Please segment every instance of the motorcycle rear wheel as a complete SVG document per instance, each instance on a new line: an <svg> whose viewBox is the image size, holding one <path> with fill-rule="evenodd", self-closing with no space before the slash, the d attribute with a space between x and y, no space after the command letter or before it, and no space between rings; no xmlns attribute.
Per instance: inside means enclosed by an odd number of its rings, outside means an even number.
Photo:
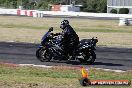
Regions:
<svg viewBox="0 0 132 88"><path fill-rule="evenodd" d="M79 58L79 61L82 63L86 63L93 64L96 58L96 55L94 51L92 51L87 55L83 53L82 57L83 55L83 59L81 58Z"/></svg>
<svg viewBox="0 0 132 88"><path fill-rule="evenodd" d="M37 59L38 59L42 62L47 62L51 60L51 57L49 53L48 53L46 49L41 48L36 51L36 55Z"/></svg>

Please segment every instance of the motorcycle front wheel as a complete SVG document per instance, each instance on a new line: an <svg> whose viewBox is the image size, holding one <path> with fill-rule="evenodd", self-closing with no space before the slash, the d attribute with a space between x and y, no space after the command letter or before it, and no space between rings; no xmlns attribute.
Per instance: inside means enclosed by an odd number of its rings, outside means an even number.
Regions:
<svg viewBox="0 0 132 88"><path fill-rule="evenodd" d="M42 62L47 62L51 60L51 56L46 49L41 48L36 51L36 55L37 59L38 59Z"/></svg>

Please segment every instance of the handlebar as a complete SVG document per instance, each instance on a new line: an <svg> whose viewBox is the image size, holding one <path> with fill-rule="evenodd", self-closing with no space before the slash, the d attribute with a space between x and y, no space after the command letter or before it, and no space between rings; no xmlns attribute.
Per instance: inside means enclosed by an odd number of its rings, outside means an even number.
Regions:
<svg viewBox="0 0 132 88"><path fill-rule="evenodd" d="M53 27L50 27L49 30L49 32L53 31Z"/></svg>

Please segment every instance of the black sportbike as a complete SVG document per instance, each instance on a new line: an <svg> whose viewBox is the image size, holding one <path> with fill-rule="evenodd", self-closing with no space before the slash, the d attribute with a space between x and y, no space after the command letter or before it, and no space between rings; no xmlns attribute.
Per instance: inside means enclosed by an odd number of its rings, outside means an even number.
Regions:
<svg viewBox="0 0 132 88"><path fill-rule="evenodd" d="M63 45L61 45L61 39L62 39L64 38L60 35L56 36L52 35L54 34L50 32L53 31L53 27L52 27L48 29L50 30L43 36L41 40L41 44L37 50L36 52L36 56L41 62L45 62L49 61L53 59L54 60L70 60L70 59L74 60L78 60L82 63L94 63L95 59L96 59L96 55L94 51L95 51L96 44L98 41L97 37L95 40L94 38L90 39L85 39L81 40L76 49L74 50L73 51L73 55L71 56L66 55L64 50L63 49Z"/></svg>

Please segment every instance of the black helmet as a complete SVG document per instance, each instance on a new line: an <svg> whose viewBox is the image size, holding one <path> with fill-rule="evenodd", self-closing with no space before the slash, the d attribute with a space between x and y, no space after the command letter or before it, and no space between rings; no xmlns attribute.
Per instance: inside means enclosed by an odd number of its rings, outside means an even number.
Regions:
<svg viewBox="0 0 132 88"><path fill-rule="evenodd" d="M61 30L62 29L66 29L64 28L69 25L69 21L67 20L63 20L60 25Z"/></svg>

